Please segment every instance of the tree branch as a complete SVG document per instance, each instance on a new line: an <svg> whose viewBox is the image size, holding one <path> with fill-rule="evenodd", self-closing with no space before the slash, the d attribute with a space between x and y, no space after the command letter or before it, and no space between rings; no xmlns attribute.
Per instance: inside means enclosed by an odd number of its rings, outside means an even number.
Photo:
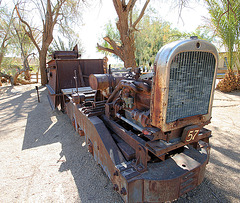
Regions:
<svg viewBox="0 0 240 203"><path fill-rule="evenodd" d="M27 69L23 71L26 71L28 69L29 70L30 69L28 61L28 59L31 55L35 56L33 55L37 55L33 52L29 54L25 57L24 55L24 60L23 64L27 63L28 65L29 66L25 68Z"/></svg>
<svg viewBox="0 0 240 203"><path fill-rule="evenodd" d="M51 3L51 1L49 0L47 0L47 13L49 13L49 16L52 16Z"/></svg>
<svg viewBox="0 0 240 203"><path fill-rule="evenodd" d="M45 9L44 4L42 0L40 0L42 6L43 12L44 13L45 13Z"/></svg>
<svg viewBox="0 0 240 203"><path fill-rule="evenodd" d="M121 49L121 47L117 45L115 41L111 39L109 39L111 38L107 36L103 38L104 40L110 44L113 48L113 49L117 49L117 50Z"/></svg>
<svg viewBox="0 0 240 203"><path fill-rule="evenodd" d="M132 28L135 29L137 24L138 24L143 16L148 4L150 1L151 0L146 0L146 1L143 7L139 16L135 22L133 23Z"/></svg>
<svg viewBox="0 0 240 203"><path fill-rule="evenodd" d="M97 48L100 50L106 51L112 53L116 55L115 51L113 49L107 48L102 46L97 43Z"/></svg>
<svg viewBox="0 0 240 203"><path fill-rule="evenodd" d="M8 42L6 46L5 44L7 40L8 41L11 37L8 36L10 32L11 28L11 25L13 21L14 10L16 9L13 9L11 16L10 21L8 25L7 30L3 38L1 47L5 49L6 48L9 43Z"/></svg>
<svg viewBox="0 0 240 203"><path fill-rule="evenodd" d="M30 26L26 21L21 18L23 17L21 17L17 7L17 6L16 4L15 8L20 21L28 27L29 31L29 33L23 25L23 27L27 35L29 36L33 43L36 47L39 53L40 53L41 50L40 49L38 45L33 36L32 30Z"/></svg>
<svg viewBox="0 0 240 203"><path fill-rule="evenodd" d="M122 5L120 0L113 0L113 3L116 11L119 17L120 15L121 17L121 13Z"/></svg>
<svg viewBox="0 0 240 203"><path fill-rule="evenodd" d="M116 55L119 56L123 61L123 52L122 47L117 45L115 41L111 39L107 36L103 38L109 45L111 45Z"/></svg>
<svg viewBox="0 0 240 203"><path fill-rule="evenodd" d="M128 4L127 5L127 9L128 11L132 11L133 8L137 0L129 0Z"/></svg>
<svg viewBox="0 0 240 203"><path fill-rule="evenodd" d="M56 11L54 11L55 15L53 22L53 26L56 24L58 16L59 16L60 12L60 10L62 6L65 1L61 1L61 2L58 6L53 9L55 10L56 8Z"/></svg>

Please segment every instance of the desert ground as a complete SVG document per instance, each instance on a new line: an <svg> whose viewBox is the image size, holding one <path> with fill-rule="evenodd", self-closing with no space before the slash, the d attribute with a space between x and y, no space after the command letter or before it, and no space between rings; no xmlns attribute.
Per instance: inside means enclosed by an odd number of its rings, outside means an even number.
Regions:
<svg viewBox="0 0 240 203"><path fill-rule="evenodd" d="M75 131L70 122L66 114L56 110L51 110L47 97L47 89L39 85L40 99L40 103L38 103L35 85L25 85L12 87L8 86L0 87L0 202L102 202L122 202L121 197L112 188L112 184L99 165L97 165L90 153L88 153L84 137L80 137ZM176 202L240 202L240 91L236 91L232 93L222 93L216 90L213 105L212 122L206 127L212 131L210 161L207 167L205 178L202 184L192 191L175 201Z"/></svg>

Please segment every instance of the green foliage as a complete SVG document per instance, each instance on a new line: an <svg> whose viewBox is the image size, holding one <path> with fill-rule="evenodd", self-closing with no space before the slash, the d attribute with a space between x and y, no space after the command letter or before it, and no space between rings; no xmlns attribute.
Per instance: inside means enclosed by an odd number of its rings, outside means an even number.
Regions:
<svg viewBox="0 0 240 203"><path fill-rule="evenodd" d="M14 75L18 70L20 66L19 65L21 64L21 60L20 62L19 58L11 57L4 57L1 65L2 71L4 73L10 75Z"/></svg>
<svg viewBox="0 0 240 203"><path fill-rule="evenodd" d="M63 3L60 10L60 14L61 20L59 20L58 25L61 33L68 33L70 28L72 30L79 22L80 17L81 19L81 9L83 9L82 6L82 0L60 0L59 2ZM56 5L57 7L57 4Z"/></svg>
<svg viewBox="0 0 240 203"><path fill-rule="evenodd" d="M53 53L55 51L69 51L73 50L74 46L77 45L78 45L78 52L83 54L84 50L82 46L81 42L78 35L74 33L73 34L69 35L71 34L67 35L70 37L66 38L58 36L57 35L57 39L54 39L49 48L48 51L49 54Z"/></svg>
<svg viewBox="0 0 240 203"><path fill-rule="evenodd" d="M212 42L216 39L215 38L214 34L210 28L206 26L199 26L195 31L185 35L192 36L197 36L199 40L200 39L207 40L207 41Z"/></svg>
<svg viewBox="0 0 240 203"><path fill-rule="evenodd" d="M3 39L5 37L5 33L7 32L9 25L12 20L11 12L8 11L10 10L6 7L0 7L0 32L1 30L0 34L0 38Z"/></svg>
<svg viewBox="0 0 240 203"><path fill-rule="evenodd" d="M0 8L1 17L0 18L0 39L1 45L0 52L1 58L0 63L2 72L9 75L13 75L23 67L22 65L24 61L24 59L28 54L34 50L34 47L30 39L25 33L23 27L15 17L15 12L14 8L10 13L10 9L6 6L4 6ZM5 57L6 53L10 57ZM17 57L21 55L21 58Z"/></svg>
<svg viewBox="0 0 240 203"><path fill-rule="evenodd" d="M140 66L151 66L153 63L157 53L160 49L161 47L167 43L177 40L183 37L182 33L176 29L172 29L170 23L168 22L163 21L161 18L157 17L150 17L152 16L148 14L144 16L142 20L139 24L137 29L140 31L135 34L136 42L136 61L139 67Z"/></svg>
<svg viewBox="0 0 240 203"><path fill-rule="evenodd" d="M137 30L138 30L135 34L135 43L136 49L135 53L136 61L138 66L146 66L148 69L153 63L157 53L163 45L172 41L175 41L186 37L188 34L179 32L179 30L171 28L171 23L164 21L159 17L157 15L155 9L149 8L146 13L143 17L138 25ZM108 36L118 44L121 45L120 35L115 25L110 22L105 25L104 31L105 29L105 35L103 36ZM101 40L101 46L108 48L112 48L105 40ZM138 15L138 11L137 10L133 15L133 22ZM106 51L99 50L106 55L112 55L112 54ZM113 55L113 56L118 57L114 55Z"/></svg>
<svg viewBox="0 0 240 203"><path fill-rule="evenodd" d="M237 77L234 74L233 69L234 65L238 65L237 60L239 61L240 57L239 55L240 51L239 52L240 38L239 34L240 26L239 20L240 18L240 1L230 0L205 0L208 5L209 12L211 16L211 21L216 31L216 34L221 38L222 42L226 49L227 53L227 60L228 72L225 74L224 79L219 82L216 88L224 92L229 92L239 88L239 73ZM240 72L240 68L237 67L239 72ZM237 54L233 53L236 52Z"/></svg>
<svg viewBox="0 0 240 203"><path fill-rule="evenodd" d="M14 55L21 56L23 62L25 57L29 54L35 51L35 47L28 35L25 33L23 25L17 20L19 19L14 19L13 24L13 28L11 31L11 35L13 36L12 41L11 45L10 43L9 51L11 51L11 55ZM36 32L33 32L34 37L35 36L39 33Z"/></svg>
<svg viewBox="0 0 240 203"><path fill-rule="evenodd" d="M7 52L7 49L8 45L12 43L12 36L10 33L11 28L12 30L13 14L14 12L10 10L7 6L1 6L0 9L0 64L1 66L2 59Z"/></svg>
<svg viewBox="0 0 240 203"><path fill-rule="evenodd" d="M233 70L233 66L236 60L236 58L233 53L235 51L239 52L239 44L240 38L239 33L240 23L239 25L240 13L240 1L230 0L205 0L208 6L208 9L211 16L211 21L216 31L217 35L221 38L223 43L227 50L228 54L227 59L228 57L228 69Z"/></svg>
<svg viewBox="0 0 240 203"><path fill-rule="evenodd" d="M103 41L103 37L107 36L111 38L113 40L119 45L121 44L120 35L118 30L115 24L112 24L110 20L104 27L105 32L104 36L102 36L99 40L102 47L103 45L103 47L112 49L111 45L104 40ZM116 56L116 55L106 51L100 50L97 48L97 52L98 51L106 55L112 56L116 58L118 58L118 56Z"/></svg>

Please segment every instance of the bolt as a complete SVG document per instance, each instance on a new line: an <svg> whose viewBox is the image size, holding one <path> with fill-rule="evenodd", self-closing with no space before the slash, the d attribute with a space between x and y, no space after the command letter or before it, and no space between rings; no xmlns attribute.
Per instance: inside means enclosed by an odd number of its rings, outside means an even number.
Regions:
<svg viewBox="0 0 240 203"><path fill-rule="evenodd" d="M116 184L114 184L113 189L116 191L120 190L119 189L118 185Z"/></svg>
<svg viewBox="0 0 240 203"><path fill-rule="evenodd" d="M79 130L78 132L80 136L84 136L84 131L80 129Z"/></svg>
<svg viewBox="0 0 240 203"><path fill-rule="evenodd" d="M118 171L115 171L113 175L116 176L118 176Z"/></svg>
<svg viewBox="0 0 240 203"><path fill-rule="evenodd" d="M126 195L127 193L126 189L123 187L120 192L122 195Z"/></svg>

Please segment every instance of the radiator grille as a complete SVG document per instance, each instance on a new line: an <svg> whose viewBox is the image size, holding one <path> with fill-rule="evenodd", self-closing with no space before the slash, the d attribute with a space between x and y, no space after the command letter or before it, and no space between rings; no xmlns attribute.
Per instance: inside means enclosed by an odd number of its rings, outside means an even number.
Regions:
<svg viewBox="0 0 240 203"><path fill-rule="evenodd" d="M176 55L172 62L170 66L170 74L169 87L168 102L166 118L166 124L177 120L178 119L202 114L203 115L208 113L208 110L211 93L214 74L215 66L215 59L214 55L208 52L197 52L190 51L188 52L183 52Z"/></svg>

